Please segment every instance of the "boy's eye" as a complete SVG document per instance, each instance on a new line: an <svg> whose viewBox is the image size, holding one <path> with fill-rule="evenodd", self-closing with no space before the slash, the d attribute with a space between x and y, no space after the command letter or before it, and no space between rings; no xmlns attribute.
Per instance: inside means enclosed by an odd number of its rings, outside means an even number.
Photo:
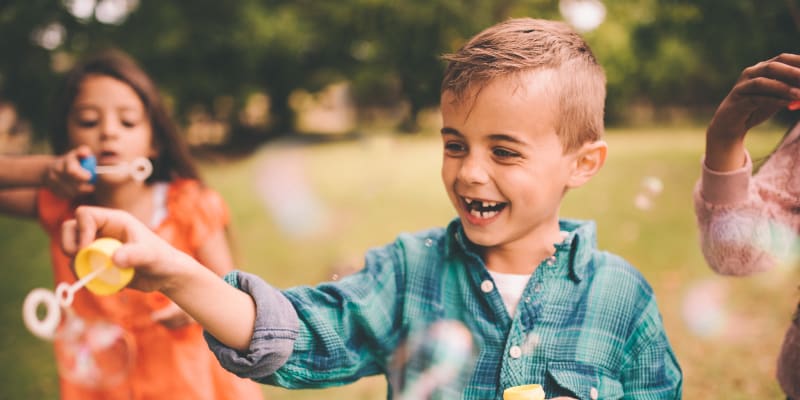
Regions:
<svg viewBox="0 0 800 400"><path fill-rule="evenodd" d="M136 121L126 120L122 120L121 123L124 127L129 128L135 127L137 123Z"/></svg>
<svg viewBox="0 0 800 400"><path fill-rule="evenodd" d="M446 142L444 145L445 152L452 155L455 155L463 153L466 151L466 147L464 144L457 142Z"/></svg>
<svg viewBox="0 0 800 400"><path fill-rule="evenodd" d="M503 148L496 148L492 150L493 155L499 158L509 158L518 157L520 154L516 152Z"/></svg>

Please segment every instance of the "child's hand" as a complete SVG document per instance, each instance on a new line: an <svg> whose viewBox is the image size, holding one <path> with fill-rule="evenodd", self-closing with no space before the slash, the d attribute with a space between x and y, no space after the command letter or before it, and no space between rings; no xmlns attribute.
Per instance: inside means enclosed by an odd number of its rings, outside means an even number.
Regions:
<svg viewBox="0 0 800 400"><path fill-rule="evenodd" d="M124 211L98 207L82 206L76 209L75 218L64 222L62 229L62 248L67 255L74 255L82 248L87 246L99 237L111 237L119 240L124 244L112 256L113 263L121 268L136 267L136 274L129 287L145 291L166 290L173 287L181 279L177 276L181 271L180 266L192 263L184 259L191 257L175 249L153 232L139 220Z"/></svg>
<svg viewBox="0 0 800 400"><path fill-rule="evenodd" d="M765 121L779 110L786 107L791 101L800 100L800 54L782 54L778 56L745 69L735 85L717 109L708 128L707 134L709 140L726 141L732 141L741 140L749 129Z"/></svg>
<svg viewBox="0 0 800 400"><path fill-rule="evenodd" d="M64 198L72 198L93 192L95 186L90 183L91 173L80 166L80 159L92 155L88 146L80 146L57 158L47 169L43 178L43 184L55 194Z"/></svg>
<svg viewBox="0 0 800 400"><path fill-rule="evenodd" d="M177 329L196 322L193 318L172 301L169 305L161 309L154 311L151 315L152 319L169 329Z"/></svg>

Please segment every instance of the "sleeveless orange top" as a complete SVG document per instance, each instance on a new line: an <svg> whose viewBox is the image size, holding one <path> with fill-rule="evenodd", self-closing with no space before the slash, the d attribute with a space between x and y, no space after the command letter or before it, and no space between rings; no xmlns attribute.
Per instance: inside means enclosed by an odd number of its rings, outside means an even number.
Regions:
<svg viewBox="0 0 800 400"><path fill-rule="evenodd" d="M159 292L146 293L126 288L111 296L97 296L82 288L76 292L72 308L79 317L87 321L97 320L110 322L121 327L130 334L134 343L134 364L122 383L104 389L88 388L60 376L61 400L159 400L246 400L262 398L261 388L256 382L239 378L223 369L209 349L202 335L202 328L196 323L177 329L169 329L151 319L152 312L170 304L170 300ZM154 231L178 249L194 256L209 235L225 228L229 219L227 207L219 194L201 185L198 181L183 179L170 182L166 197L166 216ZM50 248L56 285L61 282L76 282L70 265L71 261L61 250L61 223L73 217L76 206L73 202L57 197L50 191L43 189L38 192L37 203L40 222L51 238ZM56 358L61 361L67 356L56 339Z"/></svg>

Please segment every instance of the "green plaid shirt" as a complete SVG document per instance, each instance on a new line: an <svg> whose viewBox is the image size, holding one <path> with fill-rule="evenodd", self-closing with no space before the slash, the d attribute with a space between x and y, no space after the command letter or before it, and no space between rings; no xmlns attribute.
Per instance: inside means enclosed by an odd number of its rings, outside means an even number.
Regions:
<svg viewBox="0 0 800 400"><path fill-rule="evenodd" d="M338 281L311 287L297 287L282 292L295 308L301 324L289 360L272 375L255 378L262 382L292 388L325 387L346 384L368 375L385 374L389 379L390 395L400 393L398 381L409 385L421 378L427 366L400 353L407 338L441 320L458 320L471 331L476 349L474 357L459 364L461 378L439 385L429 398L502 399L503 390L513 386L536 383L543 385L548 397L569 396L584 399L681 399L682 373L666 336L652 289L637 270L619 257L597 250L594 222L561 220L561 230L569 233L564 242L556 245L556 255L540 264L529 280L514 316L510 316L476 248L466 238L458 218L446 228L400 235L393 244L368 251L364 270Z"/></svg>

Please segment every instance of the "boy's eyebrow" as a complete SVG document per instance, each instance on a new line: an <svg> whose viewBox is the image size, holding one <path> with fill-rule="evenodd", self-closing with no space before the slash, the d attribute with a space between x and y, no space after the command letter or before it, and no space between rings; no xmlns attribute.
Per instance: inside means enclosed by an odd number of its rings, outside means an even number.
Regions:
<svg viewBox="0 0 800 400"><path fill-rule="evenodd" d="M440 131L442 135L449 134L459 136L463 136L459 131L453 128L447 127L443 127Z"/></svg>
<svg viewBox="0 0 800 400"><path fill-rule="evenodd" d="M527 145L527 142L516 137L506 134L502 134L498 133L496 134L492 134L488 136L490 141L504 141L518 144L523 145ZM463 137L464 135L457 130L453 128L448 127L444 127L440 130L442 135L453 135Z"/></svg>

